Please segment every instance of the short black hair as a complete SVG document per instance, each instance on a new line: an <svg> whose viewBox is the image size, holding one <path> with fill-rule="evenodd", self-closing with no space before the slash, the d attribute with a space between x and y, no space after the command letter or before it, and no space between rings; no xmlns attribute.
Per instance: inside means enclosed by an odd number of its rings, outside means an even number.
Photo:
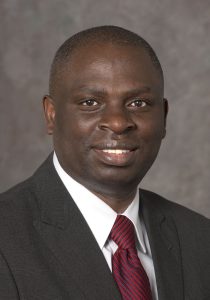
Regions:
<svg viewBox="0 0 210 300"><path fill-rule="evenodd" d="M105 25L91 28L84 30L75 34L66 40L58 49L53 60L50 71L49 90L50 95L53 96L57 83L58 79L62 73L63 68L72 55L75 50L81 47L84 47L90 43L111 43L114 45L127 46L131 46L144 48L149 55L153 64L159 72L162 81L164 81L162 68L159 60L155 52L148 42L141 37L137 34L128 30L117 26L111 25Z"/></svg>

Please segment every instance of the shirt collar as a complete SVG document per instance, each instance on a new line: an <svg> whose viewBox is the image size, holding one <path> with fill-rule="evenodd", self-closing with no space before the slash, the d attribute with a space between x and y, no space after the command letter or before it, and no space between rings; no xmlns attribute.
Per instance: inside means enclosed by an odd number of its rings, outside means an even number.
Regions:
<svg viewBox="0 0 210 300"><path fill-rule="evenodd" d="M130 219L132 222L134 226L138 242L139 242L140 248L142 251L142 252L146 253L146 248L143 235L142 229L141 222L139 214L139 204L140 198L139 193L139 189L137 189L136 195L131 203L122 215L123 215Z"/></svg>
<svg viewBox="0 0 210 300"><path fill-rule="evenodd" d="M92 232L101 250L104 247L117 216L116 212L102 200L95 195L87 189L82 185L76 181L64 171L59 162L54 151L53 162L56 170L63 183L81 212ZM146 254L146 249L143 236L141 224L139 216L139 189L137 189L137 192L133 201L132 202L123 214L131 220L134 225L137 237L141 250Z"/></svg>

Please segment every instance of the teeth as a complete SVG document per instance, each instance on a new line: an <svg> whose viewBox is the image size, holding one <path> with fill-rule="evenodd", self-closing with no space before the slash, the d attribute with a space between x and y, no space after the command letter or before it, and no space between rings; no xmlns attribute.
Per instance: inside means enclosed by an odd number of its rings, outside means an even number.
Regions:
<svg viewBox="0 0 210 300"><path fill-rule="evenodd" d="M102 150L103 152L111 154L124 154L130 152L129 150L114 149L106 149Z"/></svg>

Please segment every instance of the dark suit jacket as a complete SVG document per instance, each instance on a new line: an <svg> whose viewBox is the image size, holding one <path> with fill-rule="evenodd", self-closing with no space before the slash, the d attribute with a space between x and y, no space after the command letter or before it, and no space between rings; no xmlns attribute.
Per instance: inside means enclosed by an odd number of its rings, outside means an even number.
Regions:
<svg viewBox="0 0 210 300"><path fill-rule="evenodd" d="M104 257L100 250L96 241L86 222L58 176L52 163L52 156L50 156L32 177L9 191L1 195L0 208L0 300L14 300L18 299L25 300L65 300L70 299L81 300L120 300L120 295ZM184 299L203 300L210 300L210 229L209 220L187 209L172 203L153 193L141 190L141 210L146 226L151 247L156 275L159 300L180 300Z"/></svg>

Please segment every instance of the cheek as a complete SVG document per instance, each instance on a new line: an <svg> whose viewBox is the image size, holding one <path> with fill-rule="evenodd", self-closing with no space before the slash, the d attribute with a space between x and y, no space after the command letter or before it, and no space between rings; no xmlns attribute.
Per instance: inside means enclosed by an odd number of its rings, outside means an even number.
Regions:
<svg viewBox="0 0 210 300"><path fill-rule="evenodd" d="M75 155L84 153L85 154L88 150L90 146L92 138L95 133L95 124L92 124L93 122L88 121L74 113L63 115L62 119L58 117L55 128L54 137L56 139L58 146L66 152L70 152Z"/></svg>
<svg viewBox="0 0 210 300"><path fill-rule="evenodd" d="M161 141L163 137L164 133L164 123L162 120L158 120L150 119L151 120L147 120L147 122L142 122L139 126L139 133L140 137L146 141L150 142L154 142Z"/></svg>
<svg viewBox="0 0 210 300"><path fill-rule="evenodd" d="M143 130L148 138L154 139L154 143L156 141L161 141L164 136L165 132L165 123L164 112L162 106L158 105L159 106L156 106L152 112L145 121L146 122L142 122Z"/></svg>
<svg viewBox="0 0 210 300"><path fill-rule="evenodd" d="M75 115L74 111L64 107L64 109L60 110L59 109L56 113L55 124L55 128L56 134L65 139L70 139L74 137L74 136L78 136L85 130L85 126L84 122L80 122L82 121Z"/></svg>

